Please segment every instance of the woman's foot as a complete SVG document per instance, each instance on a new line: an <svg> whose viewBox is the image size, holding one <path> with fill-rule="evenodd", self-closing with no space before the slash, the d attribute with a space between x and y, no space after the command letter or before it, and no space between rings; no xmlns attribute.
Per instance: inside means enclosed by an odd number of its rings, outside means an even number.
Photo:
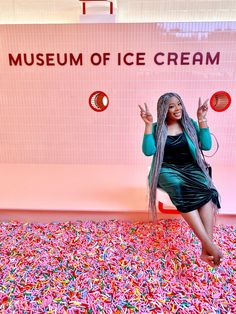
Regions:
<svg viewBox="0 0 236 314"><path fill-rule="evenodd" d="M215 266L217 266L221 263L223 259L223 255L220 250L216 245L213 245L213 252L210 253L214 256L214 262Z"/></svg>
<svg viewBox="0 0 236 314"><path fill-rule="evenodd" d="M213 267L217 266L221 263L223 259L223 255L217 246L213 244L211 248L207 251L204 247L202 250L202 253L200 257L203 261L207 262L209 265Z"/></svg>
<svg viewBox="0 0 236 314"><path fill-rule="evenodd" d="M214 256L209 255L206 251L202 251L202 253L200 257L201 259L202 260L207 263L212 267L213 267L215 266L214 261Z"/></svg>

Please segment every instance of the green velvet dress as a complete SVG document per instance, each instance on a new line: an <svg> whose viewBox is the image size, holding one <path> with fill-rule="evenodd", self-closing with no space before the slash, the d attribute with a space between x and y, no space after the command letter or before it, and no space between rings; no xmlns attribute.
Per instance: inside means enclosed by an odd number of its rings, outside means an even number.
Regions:
<svg viewBox="0 0 236 314"><path fill-rule="evenodd" d="M186 213L192 211L201 207L211 200L220 209L220 205L217 191L208 187L208 179L194 160L190 151L185 134L181 132L179 135L173 136L167 136L164 153L164 157L158 182L158 186L168 193L171 200L178 210L178 211Z"/></svg>

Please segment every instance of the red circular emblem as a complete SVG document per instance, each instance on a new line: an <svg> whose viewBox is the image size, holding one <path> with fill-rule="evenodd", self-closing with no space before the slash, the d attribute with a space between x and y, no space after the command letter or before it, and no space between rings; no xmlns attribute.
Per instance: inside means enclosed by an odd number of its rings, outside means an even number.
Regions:
<svg viewBox="0 0 236 314"><path fill-rule="evenodd" d="M224 111L229 108L229 107L231 103L231 98L229 94L227 92L223 91L218 91L212 95L210 100L210 104L213 110L220 112Z"/></svg>
<svg viewBox="0 0 236 314"><path fill-rule="evenodd" d="M100 91L96 91L90 95L89 100L89 104L92 109L97 112L101 112L107 109L109 103L109 99L108 97L104 92Z"/></svg>

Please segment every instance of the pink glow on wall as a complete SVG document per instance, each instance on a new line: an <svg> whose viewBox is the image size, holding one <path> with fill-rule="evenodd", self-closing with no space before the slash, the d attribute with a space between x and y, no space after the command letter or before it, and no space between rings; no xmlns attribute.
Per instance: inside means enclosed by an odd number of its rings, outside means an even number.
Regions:
<svg viewBox="0 0 236 314"><path fill-rule="evenodd" d="M225 112L216 112L209 108L208 119L210 128L220 143L220 151L210 160L219 184L225 175L221 169L225 166L229 169L235 167L236 155L235 149L236 139L235 123L236 119L235 103L236 55L235 45L236 39L236 22L223 22L219 23L170 23L74 25L0 25L1 48L0 68L1 72L0 83L0 129L1 139L0 162L4 164L68 164L91 165L132 165L143 168L150 164L151 159L142 155L141 146L144 126L139 114L138 104L147 103L155 119L156 113L156 101L161 94L172 90L181 95L191 117L195 119L199 95L203 100L211 97L216 91L223 90L230 94L232 101L231 105ZM96 91L103 91L109 97L109 107L102 112L95 112L89 105L89 96ZM9 66L9 53L14 56L26 54L29 63L32 53L35 59L31 66L25 65ZM214 57L218 51L219 55L218 64L210 64L209 53ZM58 64L57 53L63 61L67 54L67 63L63 66ZM70 65L69 60L74 56L78 56L78 65ZM195 62L199 57L198 52L202 53L202 64ZM44 63L41 67L35 62Z"/></svg>

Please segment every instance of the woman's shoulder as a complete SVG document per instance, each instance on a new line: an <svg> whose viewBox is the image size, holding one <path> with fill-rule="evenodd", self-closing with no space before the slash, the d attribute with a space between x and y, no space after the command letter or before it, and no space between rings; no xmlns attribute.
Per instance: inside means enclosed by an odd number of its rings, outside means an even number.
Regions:
<svg viewBox="0 0 236 314"><path fill-rule="evenodd" d="M199 126L198 128L198 124L194 119L190 118L190 119L193 124L193 125L198 132ZM157 126L158 125L157 122L153 122L155 123L152 123L152 133L155 133Z"/></svg>

